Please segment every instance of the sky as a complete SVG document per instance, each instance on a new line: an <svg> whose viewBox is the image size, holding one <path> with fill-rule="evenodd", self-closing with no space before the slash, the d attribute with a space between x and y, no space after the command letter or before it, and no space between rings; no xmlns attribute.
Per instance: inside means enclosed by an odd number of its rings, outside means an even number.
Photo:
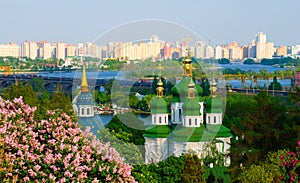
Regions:
<svg viewBox="0 0 300 183"><path fill-rule="evenodd" d="M248 44L255 36L259 32L264 32L267 36L267 41L273 41L275 46L284 45L293 45L300 44L300 25L299 21L300 15L300 0L203 0L150 0L146 1L142 0L111 0L107 1L99 0L53 0L49 1L33 0L0 0L0 44L6 44L11 41L13 41L19 44L25 40L30 40L34 41L47 40L50 42L62 41L68 43L91 42L104 33L119 25L123 25L129 22L140 21L146 19L153 19L176 23L194 32L207 42L209 41L213 45L230 43L236 41L243 45ZM133 29L130 34L138 33L138 29ZM159 34L153 27L153 34Z"/></svg>

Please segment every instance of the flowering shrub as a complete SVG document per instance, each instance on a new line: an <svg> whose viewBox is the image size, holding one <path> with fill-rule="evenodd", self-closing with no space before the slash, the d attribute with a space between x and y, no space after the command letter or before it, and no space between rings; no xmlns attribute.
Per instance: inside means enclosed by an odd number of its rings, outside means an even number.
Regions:
<svg viewBox="0 0 300 183"><path fill-rule="evenodd" d="M284 182L291 182L289 183L296 182L300 182L300 145L300 141L298 141L298 147L296 148L296 152L294 152L290 151L285 154L280 155L280 159L282 160L282 170L284 174L283 180L284 178Z"/></svg>
<svg viewBox="0 0 300 183"><path fill-rule="evenodd" d="M102 145L88 129L82 132L76 123L72 121L68 115L49 111L43 120L39 121L34 120L34 112L37 107L30 107L23 103L22 97L9 101L3 100L0 96L0 142L0 149L4 150L3 168L0 170L5 171L5 177L1 177L6 181L12 181L17 179L21 182L93 182L135 182L131 174L132 167L124 163L123 160L115 149L110 147L109 143ZM0 172L0 177L4 173Z"/></svg>

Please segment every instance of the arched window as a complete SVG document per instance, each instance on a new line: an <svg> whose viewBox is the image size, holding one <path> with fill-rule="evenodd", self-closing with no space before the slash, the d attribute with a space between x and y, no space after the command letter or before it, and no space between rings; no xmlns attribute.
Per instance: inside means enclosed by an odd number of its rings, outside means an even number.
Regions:
<svg viewBox="0 0 300 183"><path fill-rule="evenodd" d="M90 110L91 109L87 108L87 115L90 115Z"/></svg>
<svg viewBox="0 0 300 183"><path fill-rule="evenodd" d="M84 115L84 108L82 108L81 111L81 115Z"/></svg>
<svg viewBox="0 0 300 183"><path fill-rule="evenodd" d="M179 111L179 121L183 121L181 119L182 117L182 113L181 115L182 112L180 108Z"/></svg>
<svg viewBox="0 0 300 183"><path fill-rule="evenodd" d="M191 126L191 121L193 120L189 119L189 126Z"/></svg>
<svg viewBox="0 0 300 183"><path fill-rule="evenodd" d="M216 123L216 116L214 116L214 123Z"/></svg>
<svg viewBox="0 0 300 183"><path fill-rule="evenodd" d="M165 124L167 124L167 116L165 116Z"/></svg>
<svg viewBox="0 0 300 183"><path fill-rule="evenodd" d="M159 117L159 123L162 123L161 117Z"/></svg>
<svg viewBox="0 0 300 183"><path fill-rule="evenodd" d="M172 121L175 121L175 109L173 107L172 112Z"/></svg>
<svg viewBox="0 0 300 183"><path fill-rule="evenodd" d="M156 123L156 116L154 116L154 123Z"/></svg>
<svg viewBox="0 0 300 183"><path fill-rule="evenodd" d="M197 126L197 118L195 118L195 126Z"/></svg>
<svg viewBox="0 0 300 183"><path fill-rule="evenodd" d="M210 116L208 116L208 123L210 123Z"/></svg>

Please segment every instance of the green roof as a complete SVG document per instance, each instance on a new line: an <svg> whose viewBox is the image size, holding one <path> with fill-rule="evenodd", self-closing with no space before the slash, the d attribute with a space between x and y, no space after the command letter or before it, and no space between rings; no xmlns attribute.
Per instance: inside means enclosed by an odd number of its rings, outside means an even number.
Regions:
<svg viewBox="0 0 300 183"><path fill-rule="evenodd" d="M197 99L189 99L183 104L182 109L183 107L183 115L188 116L199 116L200 114L200 105Z"/></svg>
<svg viewBox="0 0 300 183"><path fill-rule="evenodd" d="M205 129L204 124L199 127L183 127L174 130L171 136L172 141L183 142L206 142L211 141L216 138L227 137L231 137L232 135L229 129L223 125L215 125L207 124Z"/></svg>
<svg viewBox="0 0 300 183"><path fill-rule="evenodd" d="M223 111L223 105L222 101L215 97L214 98L210 98L207 100L206 100L205 104L206 102L206 113L222 113Z"/></svg>
<svg viewBox="0 0 300 183"><path fill-rule="evenodd" d="M172 131L171 126L167 125L155 125L148 127L145 131L144 135L143 135L144 137L155 138L167 138L171 132Z"/></svg>
<svg viewBox="0 0 300 183"><path fill-rule="evenodd" d="M164 114L168 113L168 109L166 101L162 98L156 97L151 103L151 113L154 114Z"/></svg>
<svg viewBox="0 0 300 183"><path fill-rule="evenodd" d="M189 85L191 81L191 77L187 76L183 76L181 81L171 89L171 90L173 97L172 102L178 102L183 101L183 102L187 100L188 92L188 85ZM195 85L196 92L196 96L198 96L201 101L202 99L203 89L198 85L194 83Z"/></svg>

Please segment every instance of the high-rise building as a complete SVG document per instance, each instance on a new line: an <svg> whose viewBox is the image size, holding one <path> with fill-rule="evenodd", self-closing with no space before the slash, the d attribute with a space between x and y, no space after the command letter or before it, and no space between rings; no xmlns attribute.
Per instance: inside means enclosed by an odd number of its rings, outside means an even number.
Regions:
<svg viewBox="0 0 300 183"><path fill-rule="evenodd" d="M292 53L290 54L295 55L300 55L300 45L294 45L296 46L292 46L292 52L291 50Z"/></svg>
<svg viewBox="0 0 300 183"><path fill-rule="evenodd" d="M37 57L41 58L42 59L47 59L52 58L52 54L53 52L52 47L50 43L44 40L41 41L37 43L38 47L38 53Z"/></svg>
<svg viewBox="0 0 300 183"><path fill-rule="evenodd" d="M271 59L271 57L272 59L275 51L274 48L274 43L272 42L267 42L266 45L265 58Z"/></svg>
<svg viewBox="0 0 300 183"><path fill-rule="evenodd" d="M170 59L171 57L170 43L166 43L163 48L163 55L164 59Z"/></svg>
<svg viewBox="0 0 300 183"><path fill-rule="evenodd" d="M11 42L10 43L5 45L3 44L0 45L0 56L3 57L10 56L15 57L19 57L20 55L20 49L19 45L15 44L17 43Z"/></svg>
<svg viewBox="0 0 300 183"><path fill-rule="evenodd" d="M195 57L198 58L205 58L205 45L203 41L199 41L196 43L195 50Z"/></svg>
<svg viewBox="0 0 300 183"><path fill-rule="evenodd" d="M206 45L205 52L205 58L208 59L214 58L214 50L212 46L208 45L207 47Z"/></svg>
<svg viewBox="0 0 300 183"><path fill-rule="evenodd" d="M242 50L243 54L242 52L243 57L242 58L244 59L249 57L248 53L248 49L250 49L246 46L242 46Z"/></svg>
<svg viewBox="0 0 300 183"><path fill-rule="evenodd" d="M65 56L68 57L74 57L76 53L76 49L74 45L72 44L66 44L65 47L66 53L65 51Z"/></svg>
<svg viewBox="0 0 300 183"><path fill-rule="evenodd" d="M65 43L61 42L57 42L56 45L56 59L59 59L57 60L61 59L65 59Z"/></svg>
<svg viewBox="0 0 300 183"><path fill-rule="evenodd" d="M256 49L255 40L253 40L249 43L248 50L248 57L251 58L256 58Z"/></svg>
<svg viewBox="0 0 300 183"><path fill-rule="evenodd" d="M256 54L255 58L260 59L258 60L265 58L272 58L274 54L274 43L272 42L267 42L266 36L267 35L262 32L259 32L256 36L255 40L256 40L255 44L256 50Z"/></svg>
<svg viewBox="0 0 300 183"><path fill-rule="evenodd" d="M276 49L276 56L287 56L287 46L281 46L277 48Z"/></svg>
<svg viewBox="0 0 300 183"><path fill-rule="evenodd" d="M21 55L22 57L26 57L29 58L29 42L28 41L24 41L21 46Z"/></svg>
<svg viewBox="0 0 300 183"><path fill-rule="evenodd" d="M218 45L218 46L215 47L215 57L213 58L218 59L219 59L223 58L222 49L222 47Z"/></svg>

